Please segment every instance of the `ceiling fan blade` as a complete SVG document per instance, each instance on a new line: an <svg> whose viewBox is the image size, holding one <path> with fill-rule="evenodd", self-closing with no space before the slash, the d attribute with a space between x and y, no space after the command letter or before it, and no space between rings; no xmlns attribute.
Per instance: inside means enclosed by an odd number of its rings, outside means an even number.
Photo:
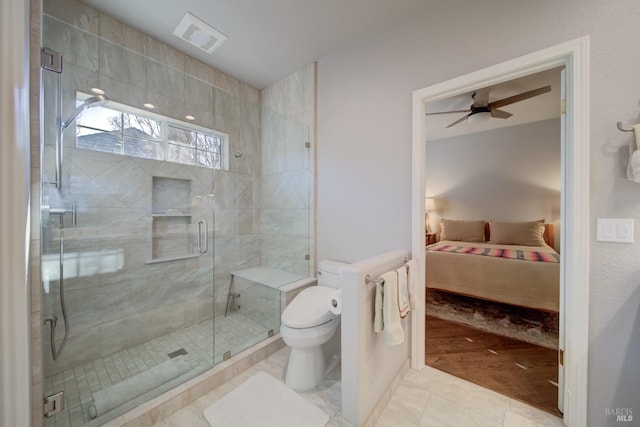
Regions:
<svg viewBox="0 0 640 427"><path fill-rule="evenodd" d="M503 110L493 109L491 111L491 117L496 118L502 119L506 119L512 116L513 114Z"/></svg>
<svg viewBox="0 0 640 427"><path fill-rule="evenodd" d="M426 115L438 115L442 114L459 113L468 113L472 110L467 109L465 110L458 110L439 112L427 112Z"/></svg>
<svg viewBox="0 0 640 427"><path fill-rule="evenodd" d="M525 92L490 103L489 106L491 109L498 108L521 101L530 98L546 93L551 91L551 86L544 87Z"/></svg>
<svg viewBox="0 0 640 427"><path fill-rule="evenodd" d="M489 96L490 88L486 87L488 88L484 88L476 90L474 94L472 96L474 100L473 105L473 107L485 107L488 105L489 101Z"/></svg>
<svg viewBox="0 0 640 427"><path fill-rule="evenodd" d="M462 122L468 118L468 115L466 115L461 118L448 125L446 128L449 128L458 124Z"/></svg>

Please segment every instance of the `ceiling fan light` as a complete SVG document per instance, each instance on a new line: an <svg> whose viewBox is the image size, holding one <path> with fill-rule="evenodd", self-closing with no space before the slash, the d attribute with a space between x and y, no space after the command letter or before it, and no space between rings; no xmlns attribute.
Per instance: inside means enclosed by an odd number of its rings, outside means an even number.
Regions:
<svg viewBox="0 0 640 427"><path fill-rule="evenodd" d="M473 124L477 124L482 123L488 121L491 117L491 113L488 111L483 111L473 114L469 115L467 119L469 123Z"/></svg>

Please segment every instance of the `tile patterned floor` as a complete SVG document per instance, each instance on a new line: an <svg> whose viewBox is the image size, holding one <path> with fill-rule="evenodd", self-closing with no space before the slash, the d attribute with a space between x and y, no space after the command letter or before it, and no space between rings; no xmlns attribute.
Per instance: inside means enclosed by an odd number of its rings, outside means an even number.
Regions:
<svg viewBox="0 0 640 427"><path fill-rule="evenodd" d="M216 401L233 390L257 372L264 371L277 378L283 379L284 371L289 355L289 349L285 347L255 365L226 383L210 392L159 423L152 427L210 427L203 415L204 410ZM304 398L327 414L330 419L327 427L340 427L341 391L340 368L339 364L321 383L317 388L311 391L298 393Z"/></svg>
<svg viewBox="0 0 640 427"><path fill-rule="evenodd" d="M562 427L562 420L537 409L432 368L426 367L421 371L409 370L375 426L377 427ZM259 371L265 371L277 377L282 374L290 350L285 347L232 380L226 383L152 427L210 427L202 414L207 407L235 388L252 375ZM301 395L327 413L330 417L329 427L339 426L341 421L340 414L341 400L340 375L337 369L318 389Z"/></svg>
<svg viewBox="0 0 640 427"><path fill-rule="evenodd" d="M456 427L460 426L473 427L559 427L563 425L561 419L525 404L430 367L426 366L420 371L409 370L375 427Z"/></svg>
<svg viewBox="0 0 640 427"><path fill-rule="evenodd" d="M215 317L215 354L213 354L214 342L214 320L206 321L121 351L62 373L45 378L45 395L65 390L65 409L54 417L45 419L45 427L71 427L82 426L86 423L99 425L99 420L90 420L88 409L92 401L92 393L122 381L138 374L169 359L168 354L181 348L187 351L187 359L193 369L183 377L192 377L212 367L212 357L218 364L223 358L223 353L227 351L236 354L267 337L267 327L239 313L233 313L227 317ZM146 401L149 396L143 396L135 401Z"/></svg>
<svg viewBox="0 0 640 427"><path fill-rule="evenodd" d="M378 421L375 427L501 427L562 427L562 421L558 418L522 403L432 368L426 366L421 372L409 370L392 399ZM67 409L57 416L47 420L47 426L77 426L85 424L87 397L94 388L105 386L147 369L145 363L156 364L166 360L168 352L174 351L177 345L186 349L196 359L209 360L211 352L211 326L210 321L196 325L189 330L157 339L84 366L47 379L49 391L62 386L69 395L76 393L75 402L68 398ZM202 415L205 408L235 388L258 371L265 371L278 378L282 378L290 350L285 347L228 382L217 388L153 427L210 427ZM338 427L341 421L341 392L340 371L339 366L316 390L300 394L330 416L329 427ZM266 332L257 325L249 325L239 316L231 316L223 320L216 319L216 325L225 331ZM220 347L230 348L234 354L241 350L243 337L234 333L225 334L221 332L217 337ZM222 349L215 354L217 361L222 355ZM222 342L225 338L230 340L228 346Z"/></svg>

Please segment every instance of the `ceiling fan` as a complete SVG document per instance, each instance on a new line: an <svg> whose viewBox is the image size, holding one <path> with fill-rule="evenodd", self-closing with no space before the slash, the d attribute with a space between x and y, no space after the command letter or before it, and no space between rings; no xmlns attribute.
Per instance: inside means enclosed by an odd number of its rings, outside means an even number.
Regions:
<svg viewBox="0 0 640 427"><path fill-rule="evenodd" d="M435 115L455 113L467 113L466 115L447 126L449 128L458 124L465 120L476 123L488 120L491 117L502 119L507 119L514 114L499 109L499 108L537 96L551 91L551 85L543 87L491 102L489 102L489 98L490 88L484 88L476 90L472 95L473 103L467 110L459 110L439 112L426 113L426 115Z"/></svg>

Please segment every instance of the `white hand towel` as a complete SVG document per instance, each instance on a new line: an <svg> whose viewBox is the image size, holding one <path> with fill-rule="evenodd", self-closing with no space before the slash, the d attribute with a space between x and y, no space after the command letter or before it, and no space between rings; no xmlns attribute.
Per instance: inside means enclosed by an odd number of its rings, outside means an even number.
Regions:
<svg viewBox="0 0 640 427"><path fill-rule="evenodd" d="M385 273L381 276L384 280L383 309L383 334L385 341L388 345L398 345L404 343L404 333L401 322L400 314L398 308L398 279L396 270Z"/></svg>
<svg viewBox="0 0 640 427"><path fill-rule="evenodd" d="M640 182L640 150L635 150L631 155L629 163L629 168L631 169L632 175L631 179L636 182ZM640 129L636 133L637 140L640 136ZM635 130L638 125L634 127L634 131Z"/></svg>
<svg viewBox="0 0 640 427"><path fill-rule="evenodd" d="M632 167L634 170L634 172L639 170L640 164L640 150L635 150L632 154L630 158L630 163Z"/></svg>
<svg viewBox="0 0 640 427"><path fill-rule="evenodd" d="M398 277L398 307L401 318L405 318L410 311L410 302L408 286L408 274L407 269L404 265L396 270Z"/></svg>
<svg viewBox="0 0 640 427"><path fill-rule="evenodd" d="M627 169L627 178L636 182L640 182L640 165L638 164L640 157L640 124L637 124L632 127L634 132L634 141L629 144L629 151L630 157Z"/></svg>
<svg viewBox="0 0 640 427"><path fill-rule="evenodd" d="M383 294L384 290L382 285L376 282L375 289L375 294L374 317L374 332L379 333L383 331Z"/></svg>
<svg viewBox="0 0 640 427"><path fill-rule="evenodd" d="M410 303L411 308L415 310L417 306L417 302L415 296L415 290L417 289L419 277L419 265L417 261L412 259L407 262L408 270L408 288Z"/></svg>

